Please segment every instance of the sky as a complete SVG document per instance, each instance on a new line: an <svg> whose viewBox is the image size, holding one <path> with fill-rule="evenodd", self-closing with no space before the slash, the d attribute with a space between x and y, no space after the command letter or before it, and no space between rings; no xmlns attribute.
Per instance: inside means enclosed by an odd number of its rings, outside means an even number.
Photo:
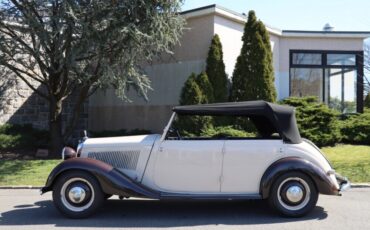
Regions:
<svg viewBox="0 0 370 230"><path fill-rule="evenodd" d="M182 11L213 4L217 4L239 13L248 13L249 10L254 10L257 16L266 24L270 26L285 30L321 30L326 23L330 23L336 31L370 31L370 0L185 0L182 9Z"/></svg>

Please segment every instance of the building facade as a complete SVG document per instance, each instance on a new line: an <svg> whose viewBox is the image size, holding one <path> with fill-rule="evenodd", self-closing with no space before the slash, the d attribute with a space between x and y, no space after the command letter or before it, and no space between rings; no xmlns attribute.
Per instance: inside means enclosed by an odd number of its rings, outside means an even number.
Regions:
<svg viewBox="0 0 370 230"><path fill-rule="evenodd" d="M160 132L170 116L172 107L178 104L180 93L184 83L192 72L199 73L205 69L205 62L212 37L217 33L220 37L223 47L224 60L228 77L232 76L233 70L242 45L241 39L247 17L216 5L212 5L183 12L182 16L187 20L186 29L179 45L175 47L174 55L166 56L146 67L147 74L151 80L153 90L148 93L149 101L140 98L133 92L128 92L132 102L124 102L116 97L112 89L105 92L97 92L89 101L89 115L88 122L90 130L133 129L146 129L155 132ZM364 40L370 36L370 32L347 32L325 30L321 31L296 31L282 30L267 26L270 38L273 55L273 63L275 74L275 84L278 94L278 100L291 96L317 96L321 101L342 112L346 113L362 111L363 95L363 54Z"/></svg>

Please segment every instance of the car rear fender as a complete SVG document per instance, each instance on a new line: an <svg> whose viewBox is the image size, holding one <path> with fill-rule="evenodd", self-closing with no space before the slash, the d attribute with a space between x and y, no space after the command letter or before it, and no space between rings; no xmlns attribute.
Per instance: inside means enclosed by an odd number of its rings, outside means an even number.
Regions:
<svg viewBox="0 0 370 230"><path fill-rule="evenodd" d="M158 193L150 189L145 187L138 183L134 181L126 175L114 168L110 165L98 160L89 158L73 158L62 162L53 169L49 176L45 185L41 190L42 193L44 193L52 190L54 184L58 177L64 173L72 171L85 171L92 174L99 182L103 191L107 194L127 196L144 197L157 198L159 197Z"/></svg>
<svg viewBox="0 0 370 230"><path fill-rule="evenodd" d="M309 161L302 158L294 157L288 157L279 160L270 165L265 172L261 180L260 185L260 192L263 199L268 197L272 186L276 179L285 173L294 171L298 171L304 173L310 177L314 182L319 193L329 195L338 195L339 191L337 187L331 181L328 175L320 168Z"/></svg>

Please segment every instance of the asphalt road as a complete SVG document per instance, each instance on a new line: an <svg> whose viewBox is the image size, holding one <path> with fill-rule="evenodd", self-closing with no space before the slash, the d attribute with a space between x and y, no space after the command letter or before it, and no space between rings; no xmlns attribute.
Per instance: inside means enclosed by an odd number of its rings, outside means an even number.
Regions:
<svg viewBox="0 0 370 230"><path fill-rule="evenodd" d="M50 193L40 196L37 190L0 190L0 229L7 229L38 230L55 228L60 229L100 229L114 228L135 229L139 228L148 229L164 228L169 229L272 229L297 229L301 230L310 229L333 229L337 230L348 229L370 229L370 188L357 188L344 193L343 197L327 196L320 196L317 207L307 216L303 218L284 218L277 215L268 208L265 201L195 202L162 202L151 200L130 199L121 201L114 197L107 202L98 214L87 219L79 220L66 219L57 212L52 203Z"/></svg>

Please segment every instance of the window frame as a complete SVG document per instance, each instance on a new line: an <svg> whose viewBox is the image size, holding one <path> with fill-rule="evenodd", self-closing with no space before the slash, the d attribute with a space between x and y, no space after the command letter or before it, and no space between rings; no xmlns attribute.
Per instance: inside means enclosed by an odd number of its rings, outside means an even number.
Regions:
<svg viewBox="0 0 370 230"><path fill-rule="evenodd" d="M292 90L292 86L291 82L292 78L291 69L294 68L312 68L321 69L323 78L322 81L323 87L322 98L318 98L324 102L324 104L326 100L325 95L325 91L326 85L325 81L326 77L325 72L326 69L334 68L338 68L351 69L356 70L357 74L356 83L356 111L362 113L363 111L363 84L360 83L363 82L363 55L364 55L363 51L339 50L316 50L294 49L290 49L289 52L289 96L291 96ZM355 65L327 65L327 54L355 54ZM293 64L293 54L295 53L321 54L321 59L322 63L321 65L303 64Z"/></svg>

